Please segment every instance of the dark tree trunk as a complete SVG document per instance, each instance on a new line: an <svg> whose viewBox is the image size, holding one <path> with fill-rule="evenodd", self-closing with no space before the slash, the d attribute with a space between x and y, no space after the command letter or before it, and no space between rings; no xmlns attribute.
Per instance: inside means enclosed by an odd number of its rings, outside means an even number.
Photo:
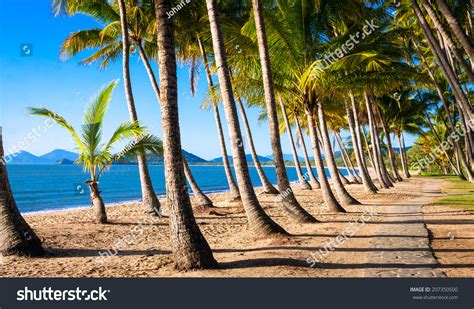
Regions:
<svg viewBox="0 0 474 309"><path fill-rule="evenodd" d="M200 207L206 208L213 207L213 203L212 202L201 190L191 172L191 170L185 158L183 156L183 165L186 178L189 184L194 195L195 200L197 205Z"/></svg>
<svg viewBox="0 0 474 309"><path fill-rule="evenodd" d="M279 131L276 102L275 103L274 86L272 76L269 53L261 3L261 0L252 0L252 4L256 28L260 61L262 70L263 84L268 122L270 130L270 136L275 166L278 182L278 188L281 193L286 192L286 194L282 194L283 198L283 203L288 214L295 222L306 223L316 222L316 219L309 214L298 202L290 186L284 161L283 154L281 147Z"/></svg>
<svg viewBox="0 0 474 309"><path fill-rule="evenodd" d="M469 120L474 118L472 107L466 95L461 88L459 82L456 77L440 47L433 34L416 0L411 0L412 6L414 10L415 16L433 53L437 61L441 68L446 79L451 87L456 98L459 103L462 110Z"/></svg>
<svg viewBox="0 0 474 309"><path fill-rule="evenodd" d="M423 6L426 10L435 27L439 32L458 62L462 67L466 73L471 83L474 83L474 75L471 68L470 68L468 63L464 59L461 53L458 49L454 41L444 28L440 20L433 9L431 5L427 0L423 0L422 3Z"/></svg>
<svg viewBox="0 0 474 309"><path fill-rule="evenodd" d="M296 126L297 124L298 133L301 139L301 144L304 151L304 155L306 168L308 173L309 173L310 178L311 186L313 189L319 189L321 188L320 184L315 175L313 171L306 146L306 144L302 130L296 111L294 111L294 115Z"/></svg>
<svg viewBox="0 0 474 309"><path fill-rule="evenodd" d="M233 201L237 201L241 200L240 193L232 173L228 157L222 124L221 120L218 106L217 102L213 102L213 110L217 128L218 130L218 136L223 160L223 164L228 184L230 189L231 197ZM211 71L210 70L206 51L199 35L197 38L200 49L201 54L205 67L206 76L209 87L209 89L212 89L214 85L212 79Z"/></svg>
<svg viewBox="0 0 474 309"><path fill-rule="evenodd" d="M122 36L122 59L124 86L125 94L131 121L138 121L132 89L129 64L129 56L130 42L128 32L128 27L126 19L127 14L124 0L118 0L118 2L120 13L120 17ZM142 193L143 205L147 212L154 215L160 215L160 203L154 191L148 168L145 154L141 154L137 156Z"/></svg>
<svg viewBox="0 0 474 309"><path fill-rule="evenodd" d="M295 165L295 169L296 169L300 185L303 190L310 190L312 189L310 185L306 179L306 177L304 177L302 172L301 167L296 149L290 124L283 101L279 98L281 108L283 117L287 128L287 132L289 137L289 141L291 146Z"/></svg>
<svg viewBox="0 0 474 309"><path fill-rule="evenodd" d="M335 189L340 201L344 205L357 205L361 203L351 196L344 186L339 175L339 171L336 164L332 148L329 140L329 136L328 132L323 104L319 101L317 104L319 123L320 124L321 138L323 143L326 162L328 166Z"/></svg>
<svg viewBox="0 0 474 309"><path fill-rule="evenodd" d="M455 17L454 17L445 0L436 0L439 9L445 18L448 24L455 35L468 55L472 64L474 61L474 48L469 39L462 29Z"/></svg>
<svg viewBox="0 0 474 309"><path fill-rule="evenodd" d="M401 133L400 131L397 135L400 151L400 157L404 174L406 178L410 178L410 175L408 169L407 163L405 159L403 147L404 147L402 141L401 137Z"/></svg>
<svg viewBox="0 0 474 309"><path fill-rule="evenodd" d="M398 181L403 181L402 177L400 175L396 164L396 160L395 156L390 137L390 132L385 122L379 112L379 117L382 127L385 136L390 163L392 169L393 177Z"/></svg>
<svg viewBox="0 0 474 309"><path fill-rule="evenodd" d="M21 215L16 205L10 185L8 177L4 154L2 132L2 128L0 127L0 207L0 254L5 255L14 255L37 256L45 255L45 251L43 248L40 240L38 237Z"/></svg>
<svg viewBox="0 0 474 309"><path fill-rule="evenodd" d="M249 147L253 161L254 165L256 169L263 186L264 193L269 194L279 194L278 190L272 185L268 178L265 174L258 158L258 154L257 154L253 140L252 134L248 120L243 104L240 98L237 98L237 104L241 114L245 129L247 134Z"/></svg>
<svg viewBox="0 0 474 309"><path fill-rule="evenodd" d="M89 186L90 192L90 196L91 202L96 214L96 223L103 224L107 223L107 218L105 205L103 200L100 194L101 192L98 186L98 182L94 180L92 180L87 182Z"/></svg>
<svg viewBox="0 0 474 309"><path fill-rule="evenodd" d="M161 91L160 100L162 107L162 120L166 189L169 206L170 238L173 252L175 256L175 268L186 270L200 268L211 268L216 267L217 263L207 242L200 230L195 220L187 188L183 166L183 162L179 123L177 77L176 72L176 59L172 20L166 17L171 8L171 0L155 0L155 7L157 22L157 41Z"/></svg>
<svg viewBox="0 0 474 309"><path fill-rule="evenodd" d="M353 144L354 152L356 157L356 161L358 165L360 175L364 188L367 193L376 193L377 189L369 175L366 164L365 157L362 146L360 130L360 125L359 127L357 108L354 96L351 91L350 95L352 108L352 110L346 103L346 113L348 117L349 127L351 133Z"/></svg>
<svg viewBox="0 0 474 309"><path fill-rule="evenodd" d="M249 171L244 150L242 146L242 136L236 108L234 98L227 61L217 2L216 0L206 0L215 58L223 102L225 112L227 121L229 134L231 139L234 167L243 204L249 224L250 228L255 234L260 236L280 234L287 234L287 232L269 217L262 208L257 198L249 175Z"/></svg>
<svg viewBox="0 0 474 309"><path fill-rule="evenodd" d="M325 204L329 211L334 212L346 212L336 199L332 191L328 181L319 145L318 140L316 128L316 124L313 113L310 109L307 109L308 127L310 134L311 143L314 156L315 163L321 186L321 191Z"/></svg>

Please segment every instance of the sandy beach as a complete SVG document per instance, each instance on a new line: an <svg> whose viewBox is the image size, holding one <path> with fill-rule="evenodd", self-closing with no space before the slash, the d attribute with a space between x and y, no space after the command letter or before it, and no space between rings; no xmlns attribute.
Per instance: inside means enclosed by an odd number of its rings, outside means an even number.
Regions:
<svg viewBox="0 0 474 309"><path fill-rule="evenodd" d="M474 215L459 208L430 205L443 194L440 189L444 181L424 178L413 178L397 184L395 189L381 191L375 196L365 194L361 185L349 185L349 190L363 205L346 207L348 214L330 214L325 211L320 193L316 191L302 191L297 186L293 187L297 197L303 207L321 221L315 224L294 224L287 219L277 196L259 194L259 199L269 215L291 233L291 237L264 239L255 237L249 233L244 212L240 204L227 202L228 193L219 193L210 195L217 208L210 210L195 210L195 216L220 265L220 269L179 272L174 269L169 239L166 201L162 199L164 218L154 219L146 215L137 203L122 204L107 208L111 224L101 225L93 223L93 209L79 209L56 212L29 214L24 217L41 238L49 254L42 258L4 257L0 269L0 276L7 277L251 277L474 277Z"/></svg>

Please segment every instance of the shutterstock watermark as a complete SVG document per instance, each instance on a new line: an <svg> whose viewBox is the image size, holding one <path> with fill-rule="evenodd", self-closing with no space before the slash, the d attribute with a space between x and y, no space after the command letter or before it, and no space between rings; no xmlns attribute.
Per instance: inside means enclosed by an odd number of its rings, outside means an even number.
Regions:
<svg viewBox="0 0 474 309"><path fill-rule="evenodd" d="M17 301L107 301L107 295L112 291L104 289L100 286L98 289L90 290L85 290L78 287L75 289L69 289L65 290L59 289L54 289L51 287L44 287L41 289L31 289L27 286L22 289L17 291Z"/></svg>
<svg viewBox="0 0 474 309"><path fill-rule="evenodd" d="M99 256L95 258L95 262L99 264L103 264L106 260L108 258L118 255L119 251L123 250L129 246L133 245L138 243L140 238L146 230L152 227L156 220L159 220L161 216L154 217L148 217L148 219L144 221L140 222L132 228L130 230L127 235L123 237L116 242L114 244L111 249L109 249L106 251L99 251Z"/></svg>
<svg viewBox="0 0 474 309"><path fill-rule="evenodd" d="M366 207L361 217L354 221L349 223L347 227L343 231L343 232L336 237L331 239L326 240L323 248L311 253L311 256L307 258L306 262L311 266L309 267L314 267L317 263L321 263L329 254L331 252L345 243L346 240L351 237L363 226L373 218L377 213L371 208Z"/></svg>
<svg viewBox="0 0 474 309"><path fill-rule="evenodd" d="M458 143L462 137L474 130L474 120L470 119L468 124L468 128L466 130L463 126L455 128L455 131L451 132L451 133L447 138L447 140L441 142L441 144L433 148L429 154L425 155L422 159L418 159L417 162L413 163L413 167L416 173L420 173L424 169L435 162L436 160L445 155L445 152L454 148L456 143Z"/></svg>
<svg viewBox="0 0 474 309"><path fill-rule="evenodd" d="M355 34L351 34L349 39L344 42L341 46L333 51L327 52L323 58L323 69L327 68L337 61L342 58L346 55L360 43L360 41L365 39L373 33L377 29L380 27L375 23L375 19L367 20L362 28L362 32L358 30Z"/></svg>
<svg viewBox="0 0 474 309"><path fill-rule="evenodd" d="M33 144L37 142L40 137L44 134L51 128L55 125L54 121L50 119L46 119L43 123L38 125L38 126L33 128L26 134L24 138L14 145L10 147L5 151L6 155L1 160L1 164L5 165L13 160L13 158L17 157L21 151L25 151Z"/></svg>

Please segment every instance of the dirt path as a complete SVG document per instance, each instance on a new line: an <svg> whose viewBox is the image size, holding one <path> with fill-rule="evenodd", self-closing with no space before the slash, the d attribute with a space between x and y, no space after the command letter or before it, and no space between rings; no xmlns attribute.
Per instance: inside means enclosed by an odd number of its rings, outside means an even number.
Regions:
<svg viewBox="0 0 474 309"><path fill-rule="evenodd" d="M376 234L370 242L372 248L379 249L368 254L367 259L367 264L384 265L379 268L367 268L365 272L365 276L370 277L445 277L445 274L437 268L438 264L430 247L429 234L424 219L422 207L431 203L439 196L441 181L433 180L429 182L423 181L420 188L420 196L409 201L409 203L396 204L392 204L387 207L378 207L378 212L383 218L378 224ZM398 184L396 189L400 189L406 185Z"/></svg>

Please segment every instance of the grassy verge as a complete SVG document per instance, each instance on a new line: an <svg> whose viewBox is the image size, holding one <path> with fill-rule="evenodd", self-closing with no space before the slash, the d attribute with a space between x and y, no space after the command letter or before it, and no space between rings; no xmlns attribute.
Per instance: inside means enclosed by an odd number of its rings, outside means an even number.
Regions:
<svg viewBox="0 0 474 309"><path fill-rule="evenodd" d="M437 205L442 205L459 207L470 211L474 211L474 184L461 180L455 176L446 176L442 177L435 177L438 179L444 179L445 181L442 187L442 191L446 193L452 193L441 198L432 204Z"/></svg>

